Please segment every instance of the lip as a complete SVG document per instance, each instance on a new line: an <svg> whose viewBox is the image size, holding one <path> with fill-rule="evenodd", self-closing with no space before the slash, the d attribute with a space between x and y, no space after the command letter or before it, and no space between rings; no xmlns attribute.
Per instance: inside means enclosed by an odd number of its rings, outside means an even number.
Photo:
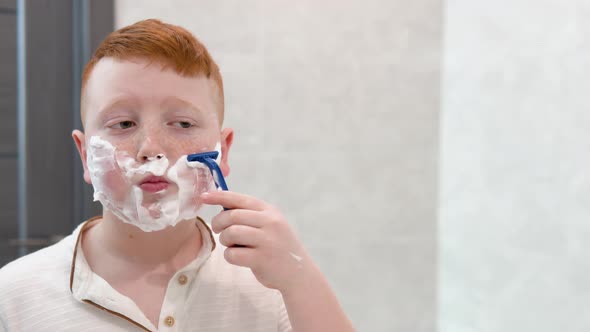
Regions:
<svg viewBox="0 0 590 332"><path fill-rule="evenodd" d="M139 187L144 191L154 193L162 191L168 188L169 184L170 184L164 177L154 176L149 176L145 178L139 183Z"/></svg>

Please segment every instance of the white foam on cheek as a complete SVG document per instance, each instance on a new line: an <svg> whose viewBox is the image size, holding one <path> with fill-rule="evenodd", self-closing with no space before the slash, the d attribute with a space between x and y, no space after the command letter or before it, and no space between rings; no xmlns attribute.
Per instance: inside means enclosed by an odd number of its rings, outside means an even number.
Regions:
<svg viewBox="0 0 590 332"><path fill-rule="evenodd" d="M94 201L101 201L105 197L104 188L104 182L103 180L106 173L116 170L117 166L113 157L116 149L108 142L97 136L92 136L87 143L87 165L95 192L94 193Z"/></svg>
<svg viewBox="0 0 590 332"><path fill-rule="evenodd" d="M172 181L177 184L178 190L177 199L180 207L182 207L178 212L178 219L183 220L193 218L197 215L200 205L195 204L195 198L201 193L209 190L208 186L200 183L208 184L207 180L202 177L207 175L201 170L189 167L187 163L187 155L185 155L180 157L174 165L167 171L167 177Z"/></svg>
<svg viewBox="0 0 590 332"><path fill-rule="evenodd" d="M219 164L220 161L222 156L221 147L221 146L220 142L217 142L214 150L218 152L218 155L216 159L216 162Z"/></svg>
<svg viewBox="0 0 590 332"><path fill-rule="evenodd" d="M87 155L87 159L88 167L90 172L98 175L103 174L107 171L117 168L112 157L114 154L115 148L108 142L103 140L97 136L92 136L88 142Z"/></svg>
<svg viewBox="0 0 590 332"><path fill-rule="evenodd" d="M197 204L195 198L202 192L209 190L207 173L198 167L189 167L186 155L179 158L172 167L168 168L169 162L165 155L159 159L153 158L144 163L140 163L126 153L117 151L113 145L97 136L89 138L87 162L95 192L94 196L104 207L112 212L122 221L136 226L146 232L157 231L169 226L173 226L183 220L192 219L196 217L201 206ZM146 196L142 189L137 185L139 179L148 174L159 176L166 175L170 183L169 188L160 193L153 194ZM127 182L127 191L123 193L116 193L106 185L105 175L110 172L115 172ZM124 198L120 199L115 198L124 194ZM172 190L176 184L178 191ZM121 184L124 190L125 184Z"/></svg>
<svg viewBox="0 0 590 332"><path fill-rule="evenodd" d="M203 163L196 161L191 161L189 162L186 158L186 166L190 168L202 170L201 171L203 174L207 174L208 177L213 176L216 183L220 183L216 173L212 174L211 170ZM217 159L216 157L215 162L219 165L222 155L221 150L221 146L220 142L217 142L214 151L218 152ZM215 184L211 183L211 184L207 191L216 190ZM206 148L202 150L205 152L208 150ZM223 190L220 188L216 189L219 190Z"/></svg>

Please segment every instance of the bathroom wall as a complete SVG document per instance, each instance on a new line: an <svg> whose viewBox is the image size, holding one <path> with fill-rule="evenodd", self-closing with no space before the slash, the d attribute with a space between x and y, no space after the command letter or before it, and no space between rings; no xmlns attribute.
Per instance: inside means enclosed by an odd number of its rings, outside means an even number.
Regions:
<svg viewBox="0 0 590 332"><path fill-rule="evenodd" d="M401 1L370 0L366 1L236 1L141 1L117 0L116 5L116 26L120 27L142 19L154 17L186 27L205 43L221 67L226 89L226 125L236 130L235 143L230 159L233 168L228 180L231 189L260 197L280 207L328 278L344 308L360 331L434 331L435 319L437 174L442 4L435 0Z"/></svg>
<svg viewBox="0 0 590 332"><path fill-rule="evenodd" d="M445 3L444 20L444 55L441 130L440 203L438 264L439 268L439 332L531 331L540 332L568 331L573 332L589 331L590 323L590 177L588 171L590 144L590 115L588 98L590 63L589 23L590 5L588 1L527 0L497 1L452 0Z"/></svg>

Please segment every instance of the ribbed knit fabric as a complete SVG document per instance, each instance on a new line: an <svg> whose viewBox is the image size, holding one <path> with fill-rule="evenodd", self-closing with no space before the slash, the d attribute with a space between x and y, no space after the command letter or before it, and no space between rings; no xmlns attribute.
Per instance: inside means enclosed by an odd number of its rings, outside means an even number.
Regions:
<svg viewBox="0 0 590 332"><path fill-rule="evenodd" d="M259 283L249 269L235 266L226 262L223 256L224 247L217 245L208 226L198 221L203 239L203 248L197 259L179 271L170 281L163 304L158 329L150 322L131 299L119 293L103 279L92 272L85 260L80 243L76 246L78 237L85 223L79 226L72 234L56 244L21 258L0 269L0 331L52 331L183 331L215 332L237 331L241 332L292 331L281 295L278 291L266 288Z"/></svg>

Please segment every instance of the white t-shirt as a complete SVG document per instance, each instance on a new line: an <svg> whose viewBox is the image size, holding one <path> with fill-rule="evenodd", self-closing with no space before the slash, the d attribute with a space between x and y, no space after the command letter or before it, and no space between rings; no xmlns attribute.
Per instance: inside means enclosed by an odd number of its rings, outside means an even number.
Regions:
<svg viewBox="0 0 590 332"><path fill-rule="evenodd" d="M196 221L203 239L203 245L197 258L174 275L168 286L161 311L158 329L150 322L132 300L118 292L91 270L84 257L80 240L82 232L100 220L92 219L77 227L75 231L58 243L9 263L0 270L0 331L143 331L220 331L260 332L269 331L292 331L280 292L265 287L259 283L249 269L232 265L226 262L223 256L223 247L217 246L212 232L201 218Z"/></svg>

